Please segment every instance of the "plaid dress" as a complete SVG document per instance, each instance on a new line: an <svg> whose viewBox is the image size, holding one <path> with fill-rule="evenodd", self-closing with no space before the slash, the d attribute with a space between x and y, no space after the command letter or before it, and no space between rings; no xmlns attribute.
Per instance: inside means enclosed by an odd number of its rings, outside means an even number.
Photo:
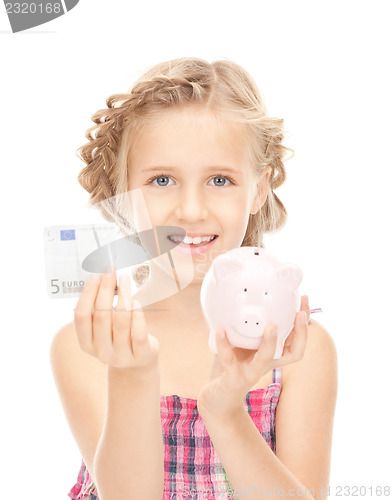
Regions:
<svg viewBox="0 0 392 500"><path fill-rule="evenodd" d="M162 432L164 447L164 489L163 500L196 500L201 498L209 500L222 500L234 498L232 489L212 443L202 419L198 413L197 400L176 395L161 396L161 414ZM255 425L274 453L276 452L275 418L277 406L281 391L281 366L273 370L273 383L266 388L249 391L244 400L248 412ZM72 488L67 495L73 500L99 500L98 493L85 464L82 460L76 484ZM310 309L310 313L322 312L321 308Z"/></svg>
<svg viewBox="0 0 392 500"><path fill-rule="evenodd" d="M203 421L198 412L197 405L197 400L176 395L161 396L161 414L162 432L164 447L164 489L163 500L204 499L232 499L233 492L207 431ZM248 412L257 428L275 454L275 414L281 390L281 366L273 370L273 383L267 388L263 388L248 392L244 400ZM74 500L99 500L97 491L85 464L82 459L77 482L67 495Z"/></svg>

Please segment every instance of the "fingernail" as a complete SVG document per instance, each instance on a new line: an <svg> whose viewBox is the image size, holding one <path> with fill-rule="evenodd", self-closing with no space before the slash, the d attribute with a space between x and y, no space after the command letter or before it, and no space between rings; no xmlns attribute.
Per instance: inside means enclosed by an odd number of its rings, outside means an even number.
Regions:
<svg viewBox="0 0 392 500"><path fill-rule="evenodd" d="M307 323L307 316L305 312L306 311L301 311L300 318L300 322L303 326L304 325Z"/></svg>
<svg viewBox="0 0 392 500"><path fill-rule="evenodd" d="M130 279L128 275L124 274L121 274L119 277L119 281L120 287L127 288L130 283Z"/></svg>
<svg viewBox="0 0 392 500"><path fill-rule="evenodd" d="M119 276L119 285L120 291L122 295L125 307L127 311L131 311L132 309L131 291L130 280L129 276L125 274L123 274Z"/></svg>
<svg viewBox="0 0 392 500"><path fill-rule="evenodd" d="M111 265L110 265L106 267L104 273L106 275L112 275L115 269L115 267Z"/></svg>
<svg viewBox="0 0 392 500"><path fill-rule="evenodd" d="M133 300L133 309L140 309L141 307L140 302L136 300Z"/></svg>
<svg viewBox="0 0 392 500"><path fill-rule="evenodd" d="M223 330L219 330L218 332L218 336L222 341L225 337L225 332Z"/></svg>
<svg viewBox="0 0 392 500"><path fill-rule="evenodd" d="M309 299L307 295L305 295L304 298L304 306L307 307L309 306Z"/></svg>
<svg viewBox="0 0 392 500"><path fill-rule="evenodd" d="M91 283L98 283L100 280L100 275L98 274L95 274L91 275L89 279Z"/></svg>
<svg viewBox="0 0 392 500"><path fill-rule="evenodd" d="M272 332L272 336L277 337L277 334L278 330L276 326L272 329L271 334Z"/></svg>

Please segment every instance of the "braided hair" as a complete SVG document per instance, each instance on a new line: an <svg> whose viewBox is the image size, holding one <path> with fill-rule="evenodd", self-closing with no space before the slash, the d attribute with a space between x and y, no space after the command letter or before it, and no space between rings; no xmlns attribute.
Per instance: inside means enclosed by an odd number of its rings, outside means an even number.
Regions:
<svg viewBox="0 0 392 500"><path fill-rule="evenodd" d="M128 157L133 138L143 125L166 110L175 107L197 104L210 109L220 116L244 125L248 130L248 137L255 173L261 176L267 167L271 168L266 202L256 214L250 214L247 228L242 246L263 246L262 238L264 233L278 229L286 222L287 214L284 205L274 192L286 179L286 171L283 164L286 154L290 149L282 145L284 135L282 119L269 117L257 86L247 71L237 64L229 60L218 60L211 63L198 58L184 57L164 62L151 67L141 75L127 93L113 94L106 99L107 108L98 111L91 116L94 125L85 134L89 142L78 148L77 153L86 165L79 174L78 179L83 188L90 192L90 204L99 206L99 202L128 191ZM103 213L104 218L112 222L110 215ZM142 272L144 278L146 273L144 268Z"/></svg>

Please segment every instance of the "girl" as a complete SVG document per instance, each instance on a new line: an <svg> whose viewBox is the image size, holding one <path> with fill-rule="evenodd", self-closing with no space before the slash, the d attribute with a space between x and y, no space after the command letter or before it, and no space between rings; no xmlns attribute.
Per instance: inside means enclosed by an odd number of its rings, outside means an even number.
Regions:
<svg viewBox="0 0 392 500"><path fill-rule="evenodd" d="M200 287L206 271L215 256L239 246L263 246L262 234L282 226L287 212L274 191L285 179L282 121L268 117L257 86L246 71L233 62L223 60L210 63L194 58L181 58L159 64L142 75L128 94L112 95L107 101L108 109L98 111L92 118L96 125L87 132L89 143L80 148L80 155L86 164L78 179L91 195L92 204L140 188L153 226L177 226L184 229L195 273L192 282L180 291L141 308L144 298L165 285L165 273L150 260L147 280L144 265L134 277L139 286L129 307L131 284L127 276L119 276L118 304L113 308L117 276L115 270L90 277L75 309L74 320L56 334L50 350L54 376L69 425L83 458L77 482L68 494L71 499L110 500L208 498L279 496L323 498L328 487L333 423L337 390L337 359L334 341L320 323L311 320L307 296L302 296L301 307L280 359L273 360L276 342L274 324L267 325L259 350L232 348L223 331L216 333L218 355L211 354L208 345L209 329L200 307Z"/></svg>

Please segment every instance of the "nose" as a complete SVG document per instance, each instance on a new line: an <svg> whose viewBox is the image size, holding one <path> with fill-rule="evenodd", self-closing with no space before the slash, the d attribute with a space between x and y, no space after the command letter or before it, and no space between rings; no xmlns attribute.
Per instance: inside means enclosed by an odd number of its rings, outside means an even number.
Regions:
<svg viewBox="0 0 392 500"><path fill-rule="evenodd" d="M178 198L175 213L178 220L185 220L190 223L208 219L209 212L205 198L200 190L199 190L193 186L188 189L183 189Z"/></svg>
<svg viewBox="0 0 392 500"><path fill-rule="evenodd" d="M247 314L242 316L242 322L244 327L248 327L252 329L252 328L257 327L261 324L261 320L260 316L256 314L249 313Z"/></svg>
<svg viewBox="0 0 392 500"><path fill-rule="evenodd" d="M264 322L265 323L263 311L258 308L249 307L240 312L238 319L238 331L242 332L245 335L253 337L256 337L262 334L265 326Z"/></svg>

